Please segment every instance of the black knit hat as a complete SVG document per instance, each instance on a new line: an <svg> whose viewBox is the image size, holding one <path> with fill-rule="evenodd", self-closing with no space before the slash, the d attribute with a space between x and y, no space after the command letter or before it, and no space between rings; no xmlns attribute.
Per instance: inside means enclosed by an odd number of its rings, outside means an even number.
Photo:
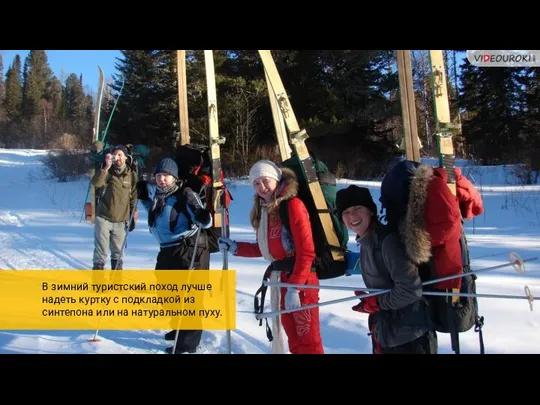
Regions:
<svg viewBox="0 0 540 405"><path fill-rule="evenodd" d="M359 187L355 185L350 185L348 188L339 190L336 195L336 206L339 218L341 219L343 212L350 207L360 205L365 207L371 210L375 214L377 213L377 209L376 205L373 200L370 192L368 188Z"/></svg>
<svg viewBox="0 0 540 405"><path fill-rule="evenodd" d="M111 149L111 153L114 153L114 151L119 150L121 150L124 154L126 156L130 155L129 154L127 148L123 145L117 145Z"/></svg>
<svg viewBox="0 0 540 405"><path fill-rule="evenodd" d="M154 171L154 175L158 174L159 173L164 173L169 174L178 179L178 167L175 161L171 158L164 158L159 162Z"/></svg>

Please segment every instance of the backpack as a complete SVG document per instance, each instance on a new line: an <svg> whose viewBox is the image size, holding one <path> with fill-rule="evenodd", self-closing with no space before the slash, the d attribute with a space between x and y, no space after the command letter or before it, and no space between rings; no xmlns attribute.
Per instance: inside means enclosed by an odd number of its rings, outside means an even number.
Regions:
<svg viewBox="0 0 540 405"><path fill-rule="evenodd" d="M311 155L318 180L321 186L323 195L331 217L335 232L339 242L339 246L330 246L325 234L320 217L309 188L306 175L303 167L298 157L294 156L284 161L281 166L291 169L296 175L298 183L298 197L302 200L306 207L310 217L311 228L314 241L316 256L314 267L319 279L324 280L339 277L345 275L347 268L346 260L340 261L335 260L332 255L332 249L339 250L345 255L349 238L347 229L342 221L338 217L336 209L336 195L337 191L335 175L331 173L325 163L316 157ZM284 200L279 204L280 218L282 223L285 228L290 234L290 225L288 207L288 200Z"/></svg>
<svg viewBox="0 0 540 405"><path fill-rule="evenodd" d="M451 334L452 347L456 354L459 354L459 333L466 332L475 326L475 332L479 332L481 354L484 350L481 328L485 319L479 316L477 298L473 296L452 297L448 296L427 294L423 295L428 305L433 327L438 332ZM377 267L383 267L384 263L381 251L382 242L387 235L393 232L399 232L399 224L406 214L408 205L411 180L415 168L419 167L421 163L405 160L395 165L386 175L381 185L381 195L380 200L383 210L386 210L386 218L387 224L382 224L377 231L377 236L374 248L374 254ZM461 227L460 242L462 262L461 271L455 275L470 273L472 274L461 277L461 283L460 294L476 294L476 275L471 273L469 251L466 236L463 225L464 221L461 217ZM427 292L443 293L445 290L437 290L434 280L442 278L435 267L433 254L428 261L418 264L419 274L424 285L423 290Z"/></svg>
<svg viewBox="0 0 540 405"><path fill-rule="evenodd" d="M199 195L205 206L211 213L214 219L212 228L200 230L207 235L210 253L215 253L220 252L218 238L222 236L222 226L216 226L215 215L215 207L218 205L225 207L225 218L222 219L225 224L225 235L229 235L230 226L228 208L233 198L230 192L224 184L224 175L221 169L219 174L222 185L222 195L216 195L212 185L213 168L211 157L211 150L209 146L198 144L185 144L178 147L174 158L178 166L179 178L184 180L184 186L189 187ZM221 199L216 204L214 201L217 196ZM184 213L187 213L184 208Z"/></svg>

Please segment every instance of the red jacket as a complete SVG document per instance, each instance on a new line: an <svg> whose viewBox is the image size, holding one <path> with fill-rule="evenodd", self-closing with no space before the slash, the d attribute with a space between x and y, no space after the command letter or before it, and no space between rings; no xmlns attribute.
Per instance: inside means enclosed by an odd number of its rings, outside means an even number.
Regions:
<svg viewBox="0 0 540 405"><path fill-rule="evenodd" d="M483 213L483 203L480 195L466 177L462 176L460 169L456 168L456 196L454 196L446 183L447 177L446 170L439 168L434 168L432 177L427 186L427 196L425 204L425 228L430 235L437 277L444 277L462 272L462 260L460 238L462 227L461 218L470 219ZM438 283L434 287L441 289L460 288L462 279L457 278Z"/></svg>
<svg viewBox="0 0 540 405"><path fill-rule="evenodd" d="M288 199L288 205L291 235L287 235L279 217L279 207L274 208L275 215L268 214L268 239L269 252L276 261L295 255L294 267L290 277L286 278L286 271L281 272L281 282L296 284L318 284L318 279L316 273L311 271L312 264L316 256L308 212L304 204L296 195L296 182L290 182L288 170L283 170L284 185L277 201ZM244 257L263 257L257 240L257 243L237 242L238 249L234 255ZM256 199L256 204L259 204L259 199Z"/></svg>

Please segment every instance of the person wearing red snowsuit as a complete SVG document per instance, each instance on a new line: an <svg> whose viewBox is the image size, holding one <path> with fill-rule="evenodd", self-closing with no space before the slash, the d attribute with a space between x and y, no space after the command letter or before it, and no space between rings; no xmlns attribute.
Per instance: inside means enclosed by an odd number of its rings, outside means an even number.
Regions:
<svg viewBox="0 0 540 405"><path fill-rule="evenodd" d="M251 223L258 235L255 243L237 242L227 238L220 238L220 245L235 256L246 257L263 257L275 263L288 258L293 258L291 268L279 268L279 282L302 285L319 285L317 274L312 269L315 258L315 249L308 212L303 202L297 197L298 189L297 179L293 171L287 168L280 168L270 161L258 161L250 171L250 179L255 188L257 181L275 179L275 189L269 198L263 199L259 193L255 194L253 207L250 215ZM288 340L289 351L293 354L324 354L320 332L319 307L282 313L279 317ZM280 291L279 310L319 303L319 290L288 287L281 287ZM288 209L290 224L290 234L282 224L279 213L279 204L288 199Z"/></svg>

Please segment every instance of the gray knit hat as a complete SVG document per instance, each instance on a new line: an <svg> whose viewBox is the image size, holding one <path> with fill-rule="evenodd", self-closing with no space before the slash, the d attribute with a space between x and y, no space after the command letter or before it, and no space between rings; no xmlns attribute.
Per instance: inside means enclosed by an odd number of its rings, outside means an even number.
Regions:
<svg viewBox="0 0 540 405"><path fill-rule="evenodd" d="M154 175L157 175L159 173L164 173L169 174L178 179L178 167L175 161L171 158L164 158L159 162L154 171Z"/></svg>

